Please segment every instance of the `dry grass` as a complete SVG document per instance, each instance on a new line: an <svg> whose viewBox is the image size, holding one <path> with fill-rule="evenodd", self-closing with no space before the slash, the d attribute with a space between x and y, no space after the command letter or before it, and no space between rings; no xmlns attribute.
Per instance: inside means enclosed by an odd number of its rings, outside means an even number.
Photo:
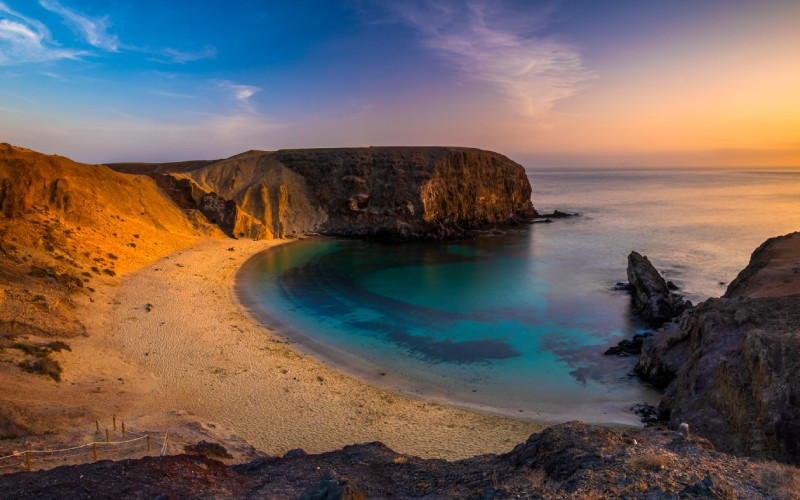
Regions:
<svg viewBox="0 0 800 500"><path fill-rule="evenodd" d="M656 470L665 469L669 462L668 461L667 457L662 454L651 452L646 452L646 453L632 457L629 461L630 466L635 469L646 470Z"/></svg>
<svg viewBox="0 0 800 500"><path fill-rule="evenodd" d="M771 493L774 498L783 499L795 499L800 498L800 469L775 462L766 462L761 465L761 472L764 482L771 485L773 489Z"/></svg>

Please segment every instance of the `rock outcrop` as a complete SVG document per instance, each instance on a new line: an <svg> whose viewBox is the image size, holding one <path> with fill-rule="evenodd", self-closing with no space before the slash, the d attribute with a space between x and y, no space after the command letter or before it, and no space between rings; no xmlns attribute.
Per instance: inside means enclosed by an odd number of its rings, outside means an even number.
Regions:
<svg viewBox="0 0 800 500"><path fill-rule="evenodd" d="M250 463L228 467L210 458L194 456L165 456L115 462L104 461L78 466L66 466L46 471L0 476L0 497L75 498L95 497L136 498L234 497L239 498L669 498L796 498L800 491L800 470L789 466L737 458L716 452L707 440L668 431L641 431L621 434L605 428L574 422L545 429L503 455L484 455L453 462L399 455L380 443L361 444L318 455L298 453L283 457L262 457Z"/></svg>
<svg viewBox="0 0 800 500"><path fill-rule="evenodd" d="M197 209L229 235L236 237L269 238L311 233L344 236L381 236L407 238L443 239L462 236L470 229L532 220L535 213L531 200L531 188L523 167L497 153L467 148L421 147L371 147L357 148L282 150L272 152L252 151L205 165L189 161L187 170L180 170L180 164L153 165L150 172L141 164L111 165L115 169L148 173L183 207Z"/></svg>
<svg viewBox="0 0 800 500"><path fill-rule="evenodd" d="M800 297L800 280L794 278L800 266L800 232L771 239L754 252L750 263L731 284L723 298L707 300L662 333L645 340L637 372L667 389L660 405L660 413L675 427L686 421L695 432L710 438L719 449L735 453L775 459L796 464L800 463Z"/></svg>
<svg viewBox="0 0 800 500"><path fill-rule="evenodd" d="M664 323L670 321L688 306L683 300L672 293L667 283L646 256L632 250L628 257L627 273L633 302L634 312L653 326L660 326Z"/></svg>

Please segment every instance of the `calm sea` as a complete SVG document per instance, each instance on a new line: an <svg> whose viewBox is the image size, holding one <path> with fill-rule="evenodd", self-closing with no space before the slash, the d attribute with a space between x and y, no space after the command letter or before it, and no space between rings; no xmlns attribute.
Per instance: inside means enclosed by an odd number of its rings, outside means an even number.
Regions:
<svg viewBox="0 0 800 500"><path fill-rule="evenodd" d="M343 369L401 391L522 418L549 421L579 419L589 422L638 423L629 407L640 402L657 403L659 394L630 375L635 360L604 356L606 348L644 328L629 314L630 300L625 293L612 291L613 283L626 280L626 256L632 249L644 254L694 302L722 294L726 285L746 264L752 251L767 238L800 229L800 170L745 170L595 171L529 171L536 209L578 212L581 216L507 231L505 235L444 244L422 243L391 244L322 238L301 241L267 251L250 262L240 276L240 294L266 322L316 356Z"/></svg>

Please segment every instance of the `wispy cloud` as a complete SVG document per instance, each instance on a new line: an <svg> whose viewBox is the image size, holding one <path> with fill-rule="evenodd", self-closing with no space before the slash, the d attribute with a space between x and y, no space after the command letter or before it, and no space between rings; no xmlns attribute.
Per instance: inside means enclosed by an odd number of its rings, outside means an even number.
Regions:
<svg viewBox="0 0 800 500"><path fill-rule="evenodd" d="M489 83L511 99L517 109L525 115L536 115L547 112L555 101L574 94L592 75L584 66L580 53L569 44L537 34L546 24L550 12L547 8L531 14L526 18L509 14L512 10L503 11L501 3L482 0L471 0L466 3L449 0L429 1L409 0L392 3L390 8L394 18L412 27L422 36L424 44L469 77Z"/></svg>
<svg viewBox="0 0 800 500"><path fill-rule="evenodd" d="M201 50L195 51L186 51L170 48L165 48L161 50L159 54L165 58L170 62L180 64L207 59L214 59L217 55L217 49L209 46Z"/></svg>
<svg viewBox="0 0 800 500"><path fill-rule="evenodd" d="M109 33L109 24L107 16L101 17L90 17L79 13L62 5L57 0L40 0L39 2L42 7L61 16L66 24L84 38L87 43L97 48L112 52L117 52L120 48L120 41L116 35Z"/></svg>
<svg viewBox="0 0 800 500"><path fill-rule="evenodd" d="M253 86L238 84L228 81L216 81L218 87L227 91L241 109L250 113L256 112L250 100L253 95L262 90L261 88Z"/></svg>
<svg viewBox="0 0 800 500"><path fill-rule="evenodd" d="M49 31L41 22L27 17L9 8L4 2L0 2L0 65L34 62L40 62L61 59L76 59L87 53L82 51L66 49L56 46L52 39Z"/></svg>

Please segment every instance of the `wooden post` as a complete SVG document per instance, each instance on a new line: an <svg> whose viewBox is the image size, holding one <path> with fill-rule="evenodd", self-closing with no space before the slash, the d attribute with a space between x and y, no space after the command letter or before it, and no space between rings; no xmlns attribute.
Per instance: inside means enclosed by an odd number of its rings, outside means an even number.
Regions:
<svg viewBox="0 0 800 500"><path fill-rule="evenodd" d="M126 434L125 428L125 424L123 420L121 423L121 428L123 439L125 436L125 432Z"/></svg>
<svg viewBox="0 0 800 500"><path fill-rule="evenodd" d="M113 430L116 431L117 429L116 422L116 418L115 414L112 418L113 426Z"/></svg>
<svg viewBox="0 0 800 500"><path fill-rule="evenodd" d="M151 439L149 435L146 436L147 447L147 451L150 452L151 450Z"/></svg>
<svg viewBox="0 0 800 500"><path fill-rule="evenodd" d="M105 430L106 436L106 442L108 443L110 442L109 435L109 430L107 429Z"/></svg>
<svg viewBox="0 0 800 500"><path fill-rule="evenodd" d="M95 461L99 460L98 459L98 455L96 443L92 443L92 449L94 460Z"/></svg>
<svg viewBox="0 0 800 500"><path fill-rule="evenodd" d="M32 466L29 453L26 450L25 455L25 459L27 470L30 471L32 470Z"/></svg>
<svg viewBox="0 0 800 500"><path fill-rule="evenodd" d="M99 420L96 419L96 433L99 434L100 432L99 424Z"/></svg>

